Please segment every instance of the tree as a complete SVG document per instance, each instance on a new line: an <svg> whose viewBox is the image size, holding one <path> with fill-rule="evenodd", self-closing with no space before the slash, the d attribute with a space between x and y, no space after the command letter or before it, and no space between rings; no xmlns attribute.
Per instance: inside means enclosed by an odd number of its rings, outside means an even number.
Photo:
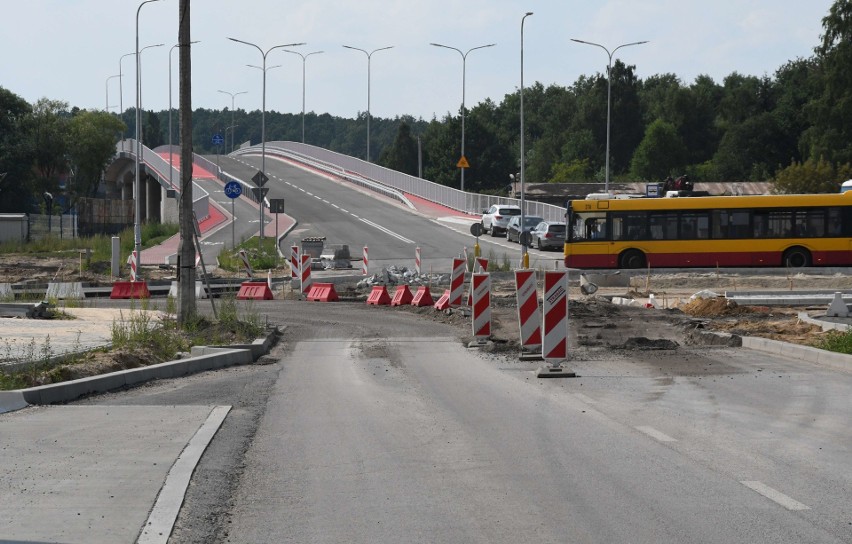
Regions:
<svg viewBox="0 0 852 544"><path fill-rule="evenodd" d="M399 125L396 137L391 145L383 150L379 160L380 164L388 168L411 175L416 176L418 169L418 146L417 141L411 134L411 127L403 120Z"/></svg>
<svg viewBox="0 0 852 544"><path fill-rule="evenodd" d="M0 212L22 212L28 210L28 204L31 200L34 156L26 133L27 123L32 113L32 108L25 100L0 86Z"/></svg>
<svg viewBox="0 0 852 544"><path fill-rule="evenodd" d="M841 183L852 176L852 167L848 163L836 168L828 161L822 158L816 161L810 159L802 163L796 162L777 173L774 188L777 193L787 194L834 193L839 191Z"/></svg>
<svg viewBox="0 0 852 544"><path fill-rule="evenodd" d="M75 196L92 197L96 194L102 173L115 154L116 136L125 129L124 124L116 117L108 113L96 111L83 111L73 117L69 123L69 151L71 161L75 167L74 186L69 188L72 206Z"/></svg>
<svg viewBox="0 0 852 544"><path fill-rule="evenodd" d="M686 149L673 124L659 119L649 125L643 139L633 155L631 163L631 173L635 176L648 181L660 180L670 175L676 175L684 166L686 154Z"/></svg>
<svg viewBox="0 0 852 544"><path fill-rule="evenodd" d="M28 134L35 157L35 165L39 178L35 190L40 193L45 190L53 191L57 188L59 175L65 172L67 166L68 144L68 133L67 126L70 116L67 103L42 98L33 106L33 113L29 120L29 126L25 130Z"/></svg>

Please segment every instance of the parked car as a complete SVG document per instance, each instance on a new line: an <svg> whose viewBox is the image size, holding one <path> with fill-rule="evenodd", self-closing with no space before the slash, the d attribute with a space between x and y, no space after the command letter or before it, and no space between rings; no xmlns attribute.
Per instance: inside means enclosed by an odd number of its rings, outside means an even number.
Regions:
<svg viewBox="0 0 852 544"><path fill-rule="evenodd" d="M540 221L531 232L531 246L535 247L541 250L550 248L557 249L562 249L565 241L566 229L566 224L562 222L546 221Z"/></svg>
<svg viewBox="0 0 852 544"><path fill-rule="evenodd" d="M521 212L520 206L512 205L496 204L491 206L489 209L484 211L481 219L482 231L490 233L492 237L496 237L501 232L505 232L509 219L514 216L519 216Z"/></svg>
<svg viewBox="0 0 852 544"><path fill-rule="evenodd" d="M508 222L506 230L506 237L508 241L514 241L520 243L520 236L522 231L520 222L521 218L520 216L513 216ZM533 216L525 216L524 219L523 232L530 232L538 224L543 221L543 217Z"/></svg>

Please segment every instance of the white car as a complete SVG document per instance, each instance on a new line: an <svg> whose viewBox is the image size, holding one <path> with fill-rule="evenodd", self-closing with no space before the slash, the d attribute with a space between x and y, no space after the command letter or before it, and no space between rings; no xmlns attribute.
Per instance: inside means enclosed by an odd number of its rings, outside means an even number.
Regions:
<svg viewBox="0 0 852 544"><path fill-rule="evenodd" d="M483 233L488 232L492 237L496 237L501 232L505 232L510 218L521 214L521 210L519 206L513 205L497 204L491 206L488 210L484 211L481 220L482 229Z"/></svg>

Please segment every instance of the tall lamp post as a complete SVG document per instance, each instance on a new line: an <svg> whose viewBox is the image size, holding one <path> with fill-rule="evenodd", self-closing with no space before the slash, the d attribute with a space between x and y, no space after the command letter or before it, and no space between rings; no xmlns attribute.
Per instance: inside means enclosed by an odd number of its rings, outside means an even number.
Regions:
<svg viewBox="0 0 852 544"><path fill-rule="evenodd" d="M140 141L141 107L141 70L139 40L139 16L141 9L145 4L158 1L160 0L145 0L138 5L136 16L135 40L136 70L136 101L135 124L136 140L134 194L135 203L134 224L134 249L136 253L136 260L137 270L141 269L141 228L140 223L141 207L140 203L141 183L140 156L142 148Z"/></svg>
<svg viewBox="0 0 852 544"><path fill-rule="evenodd" d="M172 137L172 130L173 126L172 117L172 57L172 53L175 48L180 47L180 43L174 45L170 48L169 55L169 83L168 87L169 99L169 116L168 114L169 130L168 132L169 136L169 183L171 188L174 189L174 185L172 179L173 162ZM188 45L199 43L199 41L191 41Z"/></svg>
<svg viewBox="0 0 852 544"><path fill-rule="evenodd" d="M370 109L371 67L371 55L376 52L393 48L395 46L388 46L375 49L369 52L363 49L347 45L343 45L344 48L350 49L363 52L367 57L368 62L367 79L367 158L367 162L371 162L370 145L370 124L371 116Z"/></svg>
<svg viewBox="0 0 852 544"><path fill-rule="evenodd" d="M524 269L529 268L529 258L527 245L528 239L524 238L525 228L525 139L524 116L524 24L526 17L533 15L533 12L528 12L522 17L521 24L520 37L521 41L520 60L520 172L521 210L521 233L518 237L522 247L522 265Z"/></svg>
<svg viewBox="0 0 852 544"><path fill-rule="evenodd" d="M234 111L235 97L242 94L247 94L247 91L244 91L233 93L226 91L221 90L217 90L217 92L229 95L231 98L231 125L231 129L236 126L234 123ZM233 153L234 147L234 135L232 129L231 140L231 150Z"/></svg>
<svg viewBox="0 0 852 544"><path fill-rule="evenodd" d="M122 61L124 57L135 55L135 52L133 52L122 55L119 60L119 99L120 117L123 122L124 109L123 108L123 84ZM125 132L122 132L122 141L125 137ZM121 148L124 150L124 147ZM124 146L124 144L121 145Z"/></svg>
<svg viewBox="0 0 852 544"><path fill-rule="evenodd" d="M121 76L117 74L117 75L110 76L106 78L105 90L106 92L105 101L106 99L105 107L105 111L108 112L110 108L109 101L109 88L108 84L110 80L116 78L120 77Z"/></svg>
<svg viewBox="0 0 852 544"><path fill-rule="evenodd" d="M604 46L600 44L572 38L571 41L583 44L595 46L604 50L608 56L607 79L608 83L607 104L607 121L606 144L605 169L605 193L609 192L610 169L609 165L610 155L611 99L611 66L614 53L620 48L648 43L648 40L633 42L620 45L614 48L611 52Z"/></svg>
<svg viewBox="0 0 852 544"><path fill-rule="evenodd" d="M461 144L461 155L460 164L465 158L465 104L466 82L466 59L468 54L474 50L492 47L497 44L490 44L474 47L464 52L457 48L437 43L430 43L430 45L453 50L457 52L461 55L463 62L462 97L461 120L462 131ZM460 167L460 190L464 192L465 167Z"/></svg>
<svg viewBox="0 0 852 544"><path fill-rule="evenodd" d="M305 106L306 82L305 70L306 60L309 56L322 53L325 51L316 51L305 54L296 51L288 50L284 50L284 52L295 54L300 56L303 62L302 71L302 143L305 144Z"/></svg>
<svg viewBox="0 0 852 544"><path fill-rule="evenodd" d="M266 92L266 62L267 56L272 50L282 48L304 45L304 43L297 43L277 45L270 48L265 51L256 44L241 40L229 37L229 40L254 47L260 52L262 56L263 64L261 69L263 73L262 96L262 158L261 177L265 176L265 114ZM263 199L259 197L259 214L260 218L259 233L259 244L262 243L264 226L263 219Z"/></svg>

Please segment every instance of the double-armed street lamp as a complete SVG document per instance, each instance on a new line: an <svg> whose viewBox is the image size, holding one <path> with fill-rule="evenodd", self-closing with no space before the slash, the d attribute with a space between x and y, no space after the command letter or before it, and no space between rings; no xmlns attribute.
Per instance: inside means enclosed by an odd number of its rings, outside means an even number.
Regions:
<svg viewBox="0 0 852 544"><path fill-rule="evenodd" d="M497 45L493 43L474 47L464 52L457 48L437 43L430 43L430 45L456 51L461 55L463 63L462 78L462 95L461 118L461 157L459 162L460 172L460 190L464 192L464 184L466 164L465 149L465 105L466 83L466 59L468 54L475 50L492 47Z"/></svg>
<svg viewBox="0 0 852 544"><path fill-rule="evenodd" d="M136 48L135 52L136 60L136 107L135 118L136 128L135 178L134 189L135 208L134 219L134 250L136 253L136 259L137 270L139 270L141 263L141 227L140 223L141 207L140 201L141 191L141 180L140 157L142 146L140 141L141 131L140 133L141 116L140 112L141 106L141 69L139 41L139 15L143 5L160 0L145 0L139 4L136 14L136 29L135 42Z"/></svg>
<svg viewBox="0 0 852 544"><path fill-rule="evenodd" d="M231 127L227 127L232 129L236 126L234 123L234 119L235 97L242 94L247 94L247 91L242 91L234 93L222 90L217 90L217 92L229 95L231 98ZM231 150L233 153L234 147L234 135L232 130L231 139Z"/></svg>
<svg viewBox="0 0 852 544"><path fill-rule="evenodd" d="M262 165L260 174L260 178L265 177L265 121L266 87L266 75L267 69L266 65L267 55L273 50L283 48L305 45L304 43L295 43L278 45L271 47L265 51L257 45L253 43L229 37L229 40L254 47L261 53L263 62L262 67L256 67L261 69L263 73L262 94L262 131L261 135L262 145ZM260 218L259 233L259 243L262 243L264 226L263 221L263 198L259 193L259 214Z"/></svg>
<svg viewBox="0 0 852 544"><path fill-rule="evenodd" d="M106 100L105 105L105 112L109 112L110 107L109 102L109 84L108 86L109 81L115 78L119 78L120 76L119 74L115 74L117 75L110 76L106 78L105 90L106 94L105 99Z"/></svg>
<svg viewBox="0 0 852 544"><path fill-rule="evenodd" d="M525 231L525 141L524 114L524 22L527 17L533 15L533 12L526 12L521 21L520 38L521 43L520 58L520 170L521 214L520 224L521 226L521 233L518 238L522 248L522 265L525 270L529 267L529 258L527 245L529 239L524 237Z"/></svg>
<svg viewBox="0 0 852 544"><path fill-rule="evenodd" d="M344 48L350 49L362 52L367 56L368 63L367 70L367 143L366 150L367 162L371 162L370 145L370 117L371 119L370 106L371 78L371 55L376 52L393 48L395 46L389 46L378 48L368 52L367 50L347 45L343 45Z"/></svg>
<svg viewBox="0 0 852 544"><path fill-rule="evenodd" d="M608 55L607 78L608 85L607 100L607 120L606 143L605 168L605 193L609 192L610 169L609 165L610 155L611 99L611 68L613 55L620 48L648 43L648 40L633 42L620 45L616 47L611 51L603 45L596 43L572 38L571 41L578 43L595 46L604 50Z"/></svg>
<svg viewBox="0 0 852 544"><path fill-rule="evenodd" d="M298 55L302 58L302 133L302 143L305 144L305 93L306 85L305 66L307 58L312 55L324 53L324 51L316 51L305 54L295 51L285 49L284 52L290 53Z"/></svg>

